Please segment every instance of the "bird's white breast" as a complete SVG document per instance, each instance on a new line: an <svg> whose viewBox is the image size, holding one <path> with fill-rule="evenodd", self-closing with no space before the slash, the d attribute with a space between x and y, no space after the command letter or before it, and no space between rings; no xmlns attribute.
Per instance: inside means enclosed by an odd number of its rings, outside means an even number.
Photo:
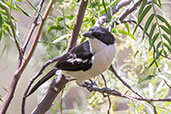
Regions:
<svg viewBox="0 0 171 114"><path fill-rule="evenodd" d="M98 75L102 73L109 68L113 60L115 53L115 46L113 45L108 45L104 44L100 41L96 39L90 39L90 42L92 47L91 47L93 52L95 53L92 59L92 66L89 70L85 71L62 71L63 74L71 76L75 78L76 78L78 83L82 83L85 80L89 79Z"/></svg>

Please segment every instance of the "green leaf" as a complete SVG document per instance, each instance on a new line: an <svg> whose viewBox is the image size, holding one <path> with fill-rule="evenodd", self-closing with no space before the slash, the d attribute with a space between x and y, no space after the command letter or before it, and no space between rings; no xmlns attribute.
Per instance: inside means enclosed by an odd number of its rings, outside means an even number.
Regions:
<svg viewBox="0 0 171 114"><path fill-rule="evenodd" d="M171 52L171 48L167 43L163 43L166 48L167 48L169 52Z"/></svg>
<svg viewBox="0 0 171 114"><path fill-rule="evenodd" d="M136 21L138 21L135 27L133 34L134 35L137 28L142 21L145 16L149 11L151 9L152 5L148 5L141 14L142 15L138 16L138 20Z"/></svg>
<svg viewBox="0 0 171 114"><path fill-rule="evenodd" d="M159 25L167 34L171 35L171 28L170 30L165 27L166 26L160 25Z"/></svg>
<svg viewBox="0 0 171 114"><path fill-rule="evenodd" d="M3 53L4 55L5 50L7 47L7 45L4 45L2 51L0 53L0 57L2 57Z"/></svg>
<svg viewBox="0 0 171 114"><path fill-rule="evenodd" d="M66 38L70 36L70 34L65 34L65 35L58 37L57 36L54 40L53 38L54 41L51 43L57 43Z"/></svg>
<svg viewBox="0 0 171 114"><path fill-rule="evenodd" d="M153 60L148 67L149 68L155 63L156 59L157 58L153 59Z"/></svg>
<svg viewBox="0 0 171 114"><path fill-rule="evenodd" d="M167 53L164 49L164 56L167 57L168 57Z"/></svg>
<svg viewBox="0 0 171 114"><path fill-rule="evenodd" d="M131 34L123 30L119 29L117 29L119 33L129 36L133 39L136 40L135 37Z"/></svg>
<svg viewBox="0 0 171 114"><path fill-rule="evenodd" d="M63 20L65 18L61 17L57 17L59 18L56 18L56 22L59 22Z"/></svg>
<svg viewBox="0 0 171 114"><path fill-rule="evenodd" d="M9 7L15 9L13 10L17 10L17 8L13 5L11 4L7 1L5 1L6 5L9 6Z"/></svg>
<svg viewBox="0 0 171 114"><path fill-rule="evenodd" d="M144 36L148 29L150 24L151 24L152 21L154 17L154 14L152 14L148 19L146 23L144 28L143 37L142 37L144 40Z"/></svg>
<svg viewBox="0 0 171 114"><path fill-rule="evenodd" d="M59 25L53 25L49 27L46 33L47 34L52 30L56 29L54 30L60 30L64 29L64 27Z"/></svg>
<svg viewBox="0 0 171 114"><path fill-rule="evenodd" d="M125 27L126 27L128 33L130 33L129 24L127 23L125 23Z"/></svg>
<svg viewBox="0 0 171 114"><path fill-rule="evenodd" d="M103 0L102 1L105 12L106 13L109 18L110 16L110 15L106 7L105 1Z"/></svg>
<svg viewBox="0 0 171 114"><path fill-rule="evenodd" d="M134 55L134 59L136 56L139 52L139 51L138 49Z"/></svg>
<svg viewBox="0 0 171 114"><path fill-rule="evenodd" d="M140 78L139 82L142 82L150 80L156 76L153 75L150 75Z"/></svg>
<svg viewBox="0 0 171 114"><path fill-rule="evenodd" d="M28 12L24 11L26 10L24 9L20 6L17 4L16 3L17 8L19 8L22 13L29 17L31 17L31 16Z"/></svg>
<svg viewBox="0 0 171 114"><path fill-rule="evenodd" d="M159 50L161 51L157 52L157 54L156 58L158 59L160 57L163 50Z"/></svg>
<svg viewBox="0 0 171 114"><path fill-rule="evenodd" d="M10 25L4 24L3 23L4 28L3 26L3 31L7 31L10 38L11 36L12 38L12 35L10 31Z"/></svg>
<svg viewBox="0 0 171 114"><path fill-rule="evenodd" d="M141 14L147 2L147 0L143 0L143 1L140 6L138 13L138 16Z"/></svg>
<svg viewBox="0 0 171 114"><path fill-rule="evenodd" d="M161 9L161 5L156 2L158 1L153 0L153 3L157 6L159 6L157 7Z"/></svg>
<svg viewBox="0 0 171 114"><path fill-rule="evenodd" d="M73 15L69 15L65 17L69 19L71 19L69 20L73 19L74 16Z"/></svg>
<svg viewBox="0 0 171 114"><path fill-rule="evenodd" d="M160 0L158 0L159 5L161 6L161 4Z"/></svg>
<svg viewBox="0 0 171 114"><path fill-rule="evenodd" d="M155 23L154 23L151 28L150 30L149 37L149 43L151 46L151 40L155 29L157 24Z"/></svg>
<svg viewBox="0 0 171 114"><path fill-rule="evenodd" d="M168 28L171 29L171 27L169 23L168 23L166 19L159 15L157 15L157 17L161 22L165 23Z"/></svg>
<svg viewBox="0 0 171 114"><path fill-rule="evenodd" d="M56 25L56 30L60 30L64 29L64 27L59 25L57 27Z"/></svg>
<svg viewBox="0 0 171 114"><path fill-rule="evenodd" d="M119 0L115 0L109 4L106 8L106 9L108 12L110 8L116 5L116 2L117 4ZM105 13L105 9L101 9L103 10L100 10L100 15L104 14ZM100 6L99 5L99 7L100 7Z"/></svg>
<svg viewBox="0 0 171 114"><path fill-rule="evenodd" d="M1 1L0 2L0 8L5 9L5 7L8 8L8 6L4 3Z"/></svg>
<svg viewBox="0 0 171 114"><path fill-rule="evenodd" d="M160 41L157 45L157 51L158 49L161 45L162 41Z"/></svg>
<svg viewBox="0 0 171 114"><path fill-rule="evenodd" d="M51 25L48 29L46 33L47 35L51 30L56 29L56 25Z"/></svg>
<svg viewBox="0 0 171 114"><path fill-rule="evenodd" d="M148 67L149 68L154 64L159 57L160 57L163 50L159 50L161 51L157 52L157 55L153 60Z"/></svg>
<svg viewBox="0 0 171 114"><path fill-rule="evenodd" d="M17 0L18 2L22 2L24 0Z"/></svg>
<svg viewBox="0 0 171 114"><path fill-rule="evenodd" d="M170 39L164 34L162 34L163 37L166 41L167 39L167 41L171 47L171 39Z"/></svg>
<svg viewBox="0 0 171 114"><path fill-rule="evenodd" d="M155 45L154 44L159 35L159 32L157 32L154 36L152 40L151 41L151 45Z"/></svg>
<svg viewBox="0 0 171 114"><path fill-rule="evenodd" d="M3 19L1 13L0 14L0 29L3 23Z"/></svg>

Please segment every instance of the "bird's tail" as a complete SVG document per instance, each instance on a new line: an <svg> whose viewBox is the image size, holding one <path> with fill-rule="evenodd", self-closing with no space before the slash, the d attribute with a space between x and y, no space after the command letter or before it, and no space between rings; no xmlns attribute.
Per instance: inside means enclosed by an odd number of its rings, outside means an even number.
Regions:
<svg viewBox="0 0 171 114"><path fill-rule="evenodd" d="M48 80L53 76L55 75L56 71L56 69L53 69L50 71L41 79L34 85L28 94L27 97L37 90L42 84Z"/></svg>

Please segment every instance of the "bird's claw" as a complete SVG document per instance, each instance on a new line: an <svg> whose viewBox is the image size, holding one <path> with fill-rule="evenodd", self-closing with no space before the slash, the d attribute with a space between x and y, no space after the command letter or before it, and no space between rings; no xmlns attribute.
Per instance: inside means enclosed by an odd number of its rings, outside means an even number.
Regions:
<svg viewBox="0 0 171 114"><path fill-rule="evenodd" d="M93 92L92 87L96 86L97 88L97 86L96 82L90 79L89 81L85 81L84 83L79 86L84 87L85 87L89 90L88 91L92 92L92 90Z"/></svg>

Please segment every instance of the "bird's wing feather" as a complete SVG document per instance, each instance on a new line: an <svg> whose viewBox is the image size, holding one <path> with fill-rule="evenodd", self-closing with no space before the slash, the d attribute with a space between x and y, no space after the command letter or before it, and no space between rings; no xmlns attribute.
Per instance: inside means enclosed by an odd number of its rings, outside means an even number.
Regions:
<svg viewBox="0 0 171 114"><path fill-rule="evenodd" d="M91 50L90 49L90 45L89 41L87 41L74 48L69 52L63 55L63 57L57 62L56 66L58 69L70 71L77 71L81 70L85 71L89 69L90 67L91 69L92 64L92 60L93 54Z"/></svg>

